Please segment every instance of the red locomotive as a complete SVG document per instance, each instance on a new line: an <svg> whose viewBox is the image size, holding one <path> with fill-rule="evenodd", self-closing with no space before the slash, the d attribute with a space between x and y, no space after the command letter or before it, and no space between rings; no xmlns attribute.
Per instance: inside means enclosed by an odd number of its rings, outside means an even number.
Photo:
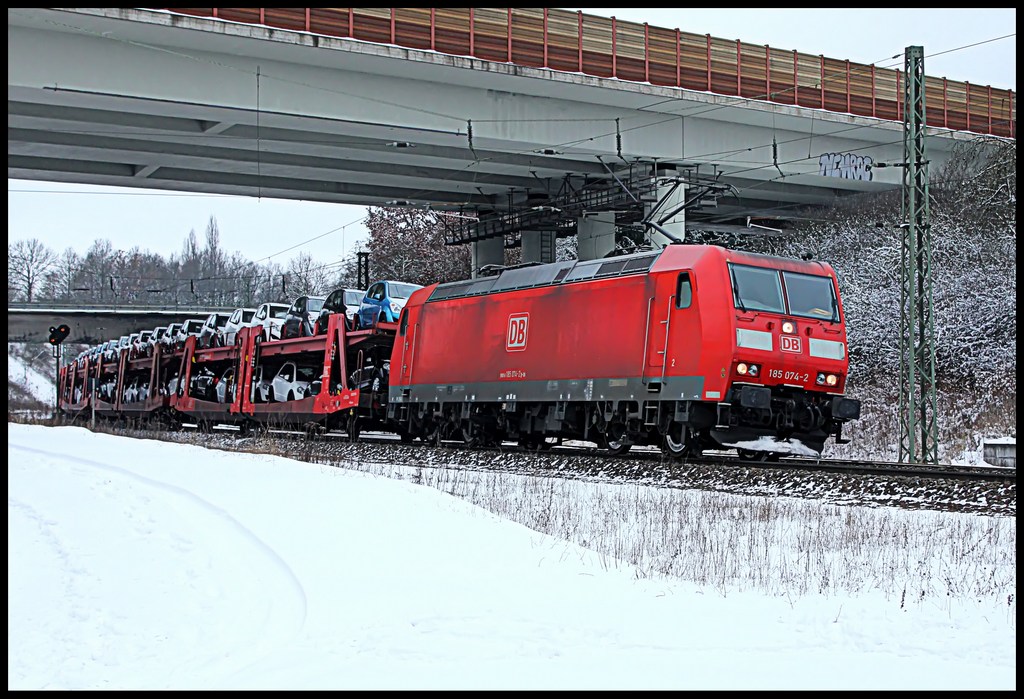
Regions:
<svg viewBox="0 0 1024 699"><path fill-rule="evenodd" d="M848 368L844 316L835 272L828 264L739 252L718 247L673 244L659 251L596 260L570 261L506 269L496 276L430 286L413 293L402 315L391 359L388 417L402 436L433 440L453 438L484 444L514 439L527 448L542 448L559 439L585 440L618 454L636 444L658 444L670 455L700 454L703 449L736 448L744 458L775 459L780 453L819 454L830 435L842 444L842 423L859 418L860 402L843 396Z"/></svg>

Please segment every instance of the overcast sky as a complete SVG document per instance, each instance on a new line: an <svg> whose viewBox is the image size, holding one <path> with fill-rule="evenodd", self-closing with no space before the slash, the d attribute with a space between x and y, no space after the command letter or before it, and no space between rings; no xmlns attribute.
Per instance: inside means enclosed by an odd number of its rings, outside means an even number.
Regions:
<svg viewBox="0 0 1024 699"><path fill-rule="evenodd" d="M347 205L217 196L9 180L9 240L36 238L59 253L70 246L82 254L98 238L108 238L116 248L129 249L134 246L166 256L179 252L190 229L201 237L211 216L217 219L223 250L240 253L252 261L286 263L302 251L330 264L365 239L364 208ZM565 8L637 22L759 44L885 67L902 67L905 47L915 45L924 47L926 74L1006 89L1016 89L1016 10L1011 8L942 10L938 9L893 10L881 9L623 9Z"/></svg>

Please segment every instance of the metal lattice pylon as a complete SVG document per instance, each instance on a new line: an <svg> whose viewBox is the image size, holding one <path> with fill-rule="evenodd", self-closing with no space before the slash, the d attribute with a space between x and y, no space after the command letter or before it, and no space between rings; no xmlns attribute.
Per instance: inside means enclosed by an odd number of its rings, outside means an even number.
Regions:
<svg viewBox="0 0 1024 699"><path fill-rule="evenodd" d="M925 153L925 87L923 47L911 46L905 50L904 139L904 170L902 215L900 353L900 396L899 403L900 435L899 462L937 463L937 435L935 376L935 356L928 179L928 163Z"/></svg>
<svg viewBox="0 0 1024 699"><path fill-rule="evenodd" d="M362 290L368 289L370 282L369 257L369 252L363 251L357 252L357 286Z"/></svg>

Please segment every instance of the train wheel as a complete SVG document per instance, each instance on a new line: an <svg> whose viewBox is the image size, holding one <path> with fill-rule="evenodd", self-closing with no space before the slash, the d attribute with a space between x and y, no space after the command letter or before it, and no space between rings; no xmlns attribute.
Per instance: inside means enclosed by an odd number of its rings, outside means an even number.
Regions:
<svg viewBox="0 0 1024 699"><path fill-rule="evenodd" d="M627 453L633 446L626 433L625 425L617 420L608 425L604 434L600 436L599 447L607 451L610 455L615 456L621 455Z"/></svg>
<svg viewBox="0 0 1024 699"><path fill-rule="evenodd" d="M541 439L539 435L531 434L521 434L518 440L518 444L523 450L530 451L536 451L539 447Z"/></svg>
<svg viewBox="0 0 1024 699"><path fill-rule="evenodd" d="M764 463L765 462L777 462L779 459L779 455L771 452L749 450L745 449L738 449L738 457L743 461Z"/></svg>
<svg viewBox="0 0 1024 699"><path fill-rule="evenodd" d="M350 442L358 442L360 435L360 428L359 419L356 414L351 414L348 419L346 427L346 433Z"/></svg>
<svg viewBox="0 0 1024 699"><path fill-rule="evenodd" d="M631 443L627 442L622 438L616 439L607 439L605 448L610 455L615 456L621 455L626 453L631 449L632 445Z"/></svg>
<svg viewBox="0 0 1024 699"><path fill-rule="evenodd" d="M429 445L435 447L442 447L444 440L450 438L451 429L450 424L447 420L442 420L433 423L433 427L429 431L424 441Z"/></svg>
<svg viewBox="0 0 1024 699"><path fill-rule="evenodd" d="M482 439L479 429L474 430L472 423L466 422L461 428L462 438L467 448L477 448L482 446Z"/></svg>
<svg viewBox="0 0 1024 699"><path fill-rule="evenodd" d="M558 440L553 437L549 438L553 441L547 441L550 439L542 435L526 435L519 438L519 446L528 451L546 451L557 444Z"/></svg>
<svg viewBox="0 0 1024 699"><path fill-rule="evenodd" d="M673 423L664 436L663 445L663 449L666 454L675 458L679 458L693 454L693 437L688 431L685 425Z"/></svg>
<svg viewBox="0 0 1024 699"><path fill-rule="evenodd" d="M429 427L422 438L424 444L435 448L441 446L441 433L439 425L433 425L435 426Z"/></svg>

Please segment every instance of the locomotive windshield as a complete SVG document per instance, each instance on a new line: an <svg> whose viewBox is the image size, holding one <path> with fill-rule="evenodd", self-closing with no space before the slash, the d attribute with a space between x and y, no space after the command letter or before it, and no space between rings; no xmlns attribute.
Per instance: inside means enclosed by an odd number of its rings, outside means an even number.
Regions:
<svg viewBox="0 0 1024 699"><path fill-rule="evenodd" d="M783 272L790 314L838 322L838 306L831 278L790 272Z"/></svg>
<svg viewBox="0 0 1024 699"><path fill-rule="evenodd" d="M742 265L730 264L735 308L745 311L760 311L814 318L838 323L838 306L831 277L810 275Z"/></svg>
<svg viewBox="0 0 1024 699"><path fill-rule="evenodd" d="M736 307L746 311L750 310L772 312L782 314L786 312L783 303L782 289L778 271L769 269L739 265L729 265L732 276L734 300Z"/></svg>

